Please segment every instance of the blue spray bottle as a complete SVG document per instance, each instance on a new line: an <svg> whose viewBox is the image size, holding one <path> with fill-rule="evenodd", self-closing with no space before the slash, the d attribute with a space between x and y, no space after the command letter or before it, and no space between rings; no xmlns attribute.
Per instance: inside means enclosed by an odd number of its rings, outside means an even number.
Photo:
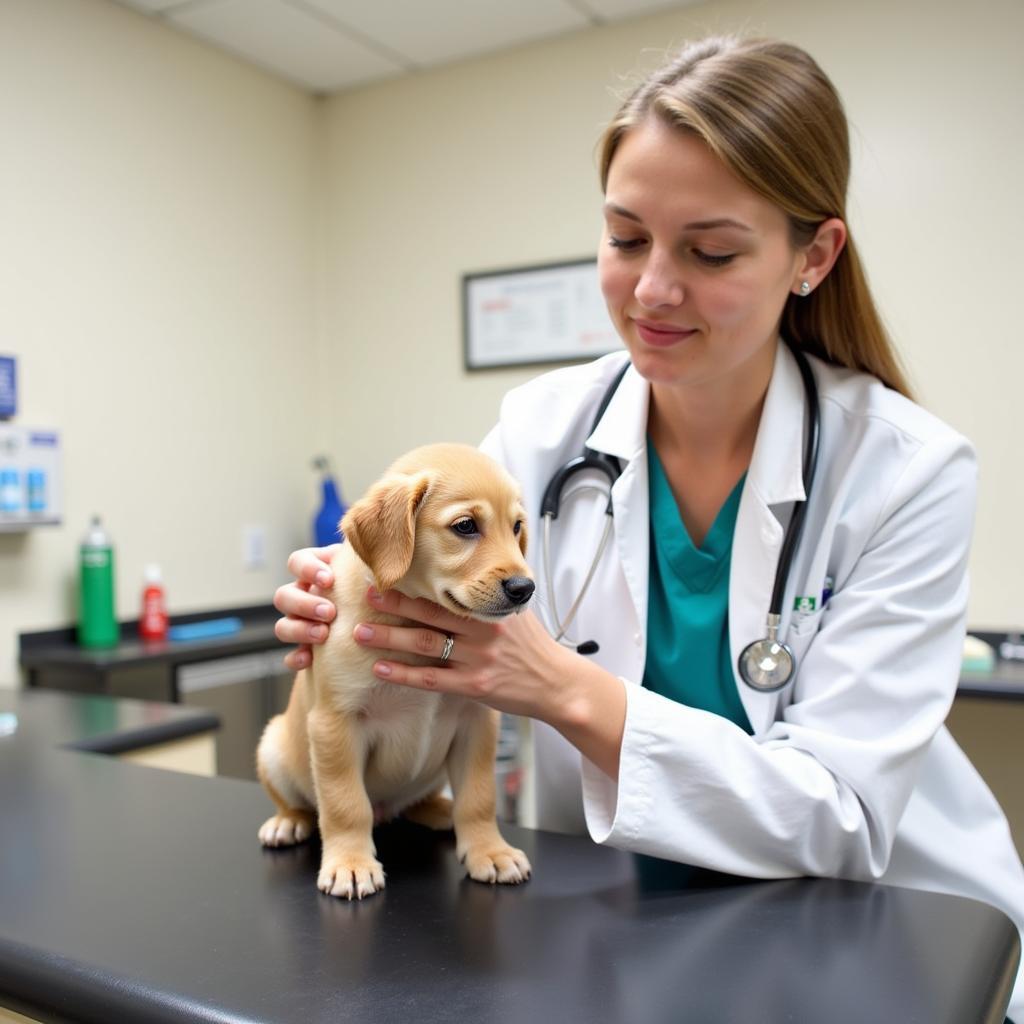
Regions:
<svg viewBox="0 0 1024 1024"><path fill-rule="evenodd" d="M338 525L347 508L340 498L338 486L330 470L328 459L324 456L317 456L313 462L314 467L322 473L322 504L313 521L314 541L317 547L333 544L343 539Z"/></svg>

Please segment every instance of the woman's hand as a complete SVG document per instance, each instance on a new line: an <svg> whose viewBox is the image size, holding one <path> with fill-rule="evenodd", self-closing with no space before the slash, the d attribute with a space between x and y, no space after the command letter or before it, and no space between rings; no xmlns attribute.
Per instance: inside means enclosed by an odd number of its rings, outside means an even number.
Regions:
<svg viewBox="0 0 1024 1024"><path fill-rule="evenodd" d="M281 586L274 595L273 606L286 617L275 622L275 634L281 642L300 645L285 656L284 663L295 671L309 666L312 662L312 644L323 644L328 634L328 624L335 618L337 610L332 601L323 598L323 592L333 586L334 576L329 563L340 546L336 544L324 547L301 549L291 554L287 564L288 570L297 578L295 582Z"/></svg>
<svg viewBox="0 0 1024 1024"><path fill-rule="evenodd" d="M362 647L415 654L438 659L436 664L413 666L384 657L373 665L377 678L415 688L465 696L503 712L538 719L555 727L586 756L613 778L617 777L619 751L625 719L625 691L621 681L582 656L555 642L532 612L525 611L492 623L461 618L427 600L409 598L394 590L380 596L372 587L367 598L376 609L424 624L420 627L359 623L353 636ZM441 663L447 637L454 639L448 659Z"/></svg>

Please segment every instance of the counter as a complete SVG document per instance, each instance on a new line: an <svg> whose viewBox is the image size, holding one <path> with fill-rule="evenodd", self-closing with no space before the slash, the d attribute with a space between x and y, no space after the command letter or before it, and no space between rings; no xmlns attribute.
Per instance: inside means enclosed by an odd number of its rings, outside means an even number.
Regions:
<svg viewBox="0 0 1024 1024"><path fill-rule="evenodd" d="M996 663L990 672L962 672L956 697L946 722L948 729L987 783L1006 814L1018 852L1024 859L1024 787L1020 784L1024 776L1024 643L1019 633L991 632L970 630L972 634L990 645L996 653Z"/></svg>
<svg viewBox="0 0 1024 1024"><path fill-rule="evenodd" d="M274 624L280 614L269 604L174 616L171 622L176 625L200 622L207 619L233 617L241 620L241 629L230 635L185 642L143 642L137 638L137 622L121 623L121 643L108 650L85 650L76 645L74 628L68 627L22 634L19 638L19 660L27 687L126 696L166 701L178 701L177 674L182 666L242 655L271 651L283 655L288 648L275 637ZM1018 633L971 631L973 635L990 643L997 652L1009 648L1015 653L1013 657L998 656L993 671L985 673L964 672L959 681L958 696L1024 700L1024 643Z"/></svg>
<svg viewBox="0 0 1024 1024"><path fill-rule="evenodd" d="M244 627L235 635L188 643L143 644L135 638L135 623L122 624L123 643L111 651L86 652L75 646L73 629L24 634L20 639L20 661L29 687L137 697L157 701L185 701L216 710L224 723L216 748L216 774L242 778L255 778L253 752L266 721L286 706L293 678L281 661L285 648L273 634L278 613L268 604L175 617L174 623L185 623L211 617L238 616ZM990 644L998 656L993 671L982 673L964 672L946 725L989 785L1006 814L1020 855L1024 857L1024 743L1024 640L1019 633L970 630L972 634ZM195 688L195 677L204 664L212 669L201 689ZM240 665L232 678L230 661L244 662L246 655L254 661Z"/></svg>
<svg viewBox="0 0 1024 1024"><path fill-rule="evenodd" d="M85 650L76 645L74 629L66 628L22 634L19 639L19 657L27 689L127 697L208 708L222 720L209 773L255 780L254 751L267 720L286 707L295 674L283 666L284 646L273 633L278 614L269 604L173 616L173 626L217 619L237 620L241 627L229 634L184 641L143 642L137 636L137 622L121 623L121 642L111 649Z"/></svg>
<svg viewBox="0 0 1024 1024"><path fill-rule="evenodd" d="M99 753L143 764L206 775L213 775L214 734L221 726L219 717L205 709L180 707L130 699L115 700L102 696L71 696L60 693L7 691L0 690L0 751L31 746Z"/></svg>
<svg viewBox="0 0 1024 1024"><path fill-rule="evenodd" d="M315 842L285 850L262 850L255 833L272 808L256 783L160 771L81 751L71 713L56 726L38 711L38 697L73 702L80 698L28 693L4 696L4 709L18 715L19 728L0 742L0 1004L36 1020L154 1024L177 1022L434 1022L650 1024L672 1021L856 1021L1001 1022L1020 954L1019 935L1005 914L972 900L863 883L814 879L758 882L696 871L687 883L653 881L662 865L571 837L504 826L507 837L528 852L536 873L521 887L491 887L467 881L455 859L453 838L399 822L376 830L389 886L366 901L349 903L319 894L314 886L319 852Z"/></svg>
<svg viewBox="0 0 1024 1024"><path fill-rule="evenodd" d="M229 635L189 641L144 642L137 637L137 621L121 623L121 643L110 649L88 650L77 646L74 628L69 627L21 634L19 638L19 661L27 687L131 697L164 702L175 702L179 699L177 679L179 669L187 665L266 651L279 651L282 656L287 648L274 636L274 623L279 615L269 604L173 616L172 625L184 625L216 618L239 618L242 628Z"/></svg>
<svg viewBox="0 0 1024 1024"><path fill-rule="evenodd" d="M971 635L989 644L996 653L995 664L990 672L965 671L961 673L958 688L958 697L965 696L1014 701L1024 700L1024 639L1018 631L1012 633L970 630Z"/></svg>

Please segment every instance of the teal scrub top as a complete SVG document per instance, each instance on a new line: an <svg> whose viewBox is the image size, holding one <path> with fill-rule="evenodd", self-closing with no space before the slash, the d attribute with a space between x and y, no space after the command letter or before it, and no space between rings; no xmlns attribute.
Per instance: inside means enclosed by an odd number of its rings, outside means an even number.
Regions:
<svg viewBox="0 0 1024 1024"><path fill-rule="evenodd" d="M728 622L728 593L733 536L745 474L723 504L700 549L690 539L654 445L648 437L649 504L650 508L650 552L646 662L643 686L680 703L725 717L748 732L753 732L738 693L732 668ZM718 885L723 875L635 854L636 882L643 891L674 890Z"/></svg>
<svg viewBox="0 0 1024 1024"><path fill-rule="evenodd" d="M650 505L650 554L646 664L643 686L677 702L724 717L753 734L735 683L729 643L728 597L732 541L745 473L722 506L700 549L694 546L688 534L655 447L648 438L649 501Z"/></svg>

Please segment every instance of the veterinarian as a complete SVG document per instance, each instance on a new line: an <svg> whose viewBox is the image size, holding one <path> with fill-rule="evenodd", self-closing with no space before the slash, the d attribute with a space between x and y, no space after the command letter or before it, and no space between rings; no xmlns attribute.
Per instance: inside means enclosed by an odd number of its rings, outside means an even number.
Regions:
<svg viewBox="0 0 1024 1024"><path fill-rule="evenodd" d="M635 89L604 134L601 151L605 225L598 258L602 290L631 362L617 387L623 354L547 374L509 393L484 447L522 483L537 591L533 609L498 623L469 622L393 591L375 598L381 607L422 623L422 628L377 627L363 643L382 652L376 673L395 684L458 693L533 720L537 827L588 833L599 843L749 877L837 876L965 895L998 906L1024 927L1024 873L1000 807L943 725L956 691L967 607L967 564L975 497L975 460L970 443L914 403L869 292L845 216L849 161L847 122L833 85L810 58L796 47L763 41L707 40L686 49ZM325 548L293 553L288 566L298 580L277 593L279 639L300 645L288 662L301 668L335 614L315 588L330 581ZM544 568L540 504L548 482L587 445L591 455L614 458L610 535L598 559L609 501L599 473L579 472L565 482ZM792 673L761 656L743 659L750 643L767 638L789 651ZM387 650L435 653L436 666L415 668L387 660ZM1009 1012L1024 1024L1024 988L1018 983ZM786 551L787 528L804 516L799 544Z"/></svg>

